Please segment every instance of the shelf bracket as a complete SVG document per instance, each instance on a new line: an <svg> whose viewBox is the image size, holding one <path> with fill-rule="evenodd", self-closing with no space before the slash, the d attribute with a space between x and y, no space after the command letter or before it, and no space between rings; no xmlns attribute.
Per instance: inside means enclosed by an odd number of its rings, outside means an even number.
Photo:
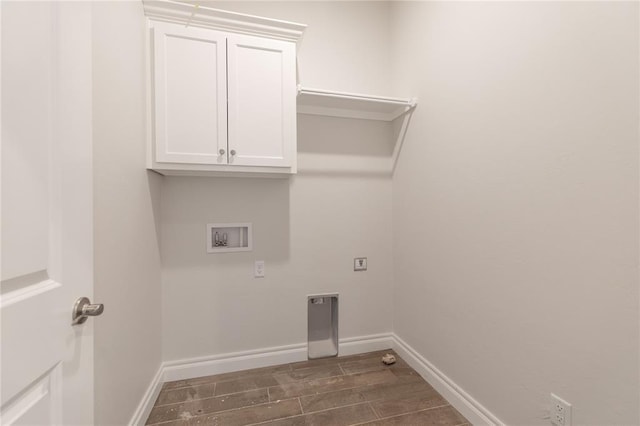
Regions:
<svg viewBox="0 0 640 426"><path fill-rule="evenodd" d="M392 155L391 160L391 172L392 176L395 171L397 163L411 119L414 110L417 105L417 99L413 97L412 101L414 101L413 105L407 110L402 119L403 121L400 128L396 141Z"/></svg>

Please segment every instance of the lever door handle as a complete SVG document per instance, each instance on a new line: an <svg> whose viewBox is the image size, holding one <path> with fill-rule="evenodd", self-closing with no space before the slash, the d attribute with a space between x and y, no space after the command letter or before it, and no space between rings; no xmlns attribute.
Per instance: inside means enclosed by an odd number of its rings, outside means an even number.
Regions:
<svg viewBox="0 0 640 426"><path fill-rule="evenodd" d="M87 304L82 307L82 314L88 316L97 316L103 313L104 309L104 305L102 304Z"/></svg>
<svg viewBox="0 0 640 426"><path fill-rule="evenodd" d="M77 325L82 324L86 321L89 316L97 316L101 315L104 311L104 304L91 304L89 299L86 297L82 297L77 299L74 305L72 315L72 325Z"/></svg>

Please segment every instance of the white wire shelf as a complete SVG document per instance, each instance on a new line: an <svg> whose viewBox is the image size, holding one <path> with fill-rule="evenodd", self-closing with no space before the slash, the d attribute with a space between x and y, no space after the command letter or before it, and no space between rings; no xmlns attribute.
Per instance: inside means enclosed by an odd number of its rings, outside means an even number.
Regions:
<svg viewBox="0 0 640 426"><path fill-rule="evenodd" d="M297 112L303 114L319 115L348 118L367 119L371 120L392 121L413 109L417 103L417 99L405 99L341 92L299 87L297 101Z"/></svg>

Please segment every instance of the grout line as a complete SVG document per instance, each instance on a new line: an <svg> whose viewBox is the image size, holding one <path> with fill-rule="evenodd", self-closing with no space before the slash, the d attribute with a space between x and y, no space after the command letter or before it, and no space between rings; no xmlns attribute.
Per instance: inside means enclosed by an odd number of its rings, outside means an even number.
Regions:
<svg viewBox="0 0 640 426"><path fill-rule="evenodd" d="M271 402L271 398L270 394L269 387L265 388L267 389L268 401L269 402Z"/></svg>
<svg viewBox="0 0 640 426"><path fill-rule="evenodd" d="M186 383L183 385L175 387L169 388L162 388L162 391L168 392L193 387L198 387L200 386L213 384L219 382L215 380L210 380L212 381L205 381L193 383ZM200 379L209 376L205 376L201 377L198 377L190 379L183 379L186 381L191 381ZM174 383L172 382L165 382L168 383Z"/></svg>
<svg viewBox="0 0 640 426"><path fill-rule="evenodd" d="M262 404L247 405L243 406L225 410L199 414L191 417L187 420L191 420L201 418L205 416L217 415L232 412L250 408L266 406L266 405L288 401L296 399L295 396L294 398L290 398L279 400L278 401L261 403ZM183 420L179 418L178 419L170 420L157 423L150 424L146 426L164 425L170 423L175 422ZM275 420L280 420L278 419L273 419L268 422Z"/></svg>
<svg viewBox="0 0 640 426"><path fill-rule="evenodd" d="M253 423L245 425L246 426L261 425L270 423L276 421L284 420L299 417L310 416L315 414L320 413L326 412L359 405L364 405L368 402L359 402L342 406L325 409L307 413L301 414L303 415L298 414L265 421L257 423Z"/></svg>
<svg viewBox="0 0 640 426"><path fill-rule="evenodd" d="M365 425L374 422L376 422L381 419L377 419L375 420L369 420L364 422L356 423L349 425L350 426L356 426ZM150 424L149 426L151 426Z"/></svg>
<svg viewBox="0 0 640 426"><path fill-rule="evenodd" d="M268 387L264 387L252 389L248 389L244 391L235 392L226 394L215 395L215 391L217 387L217 383L214 386L214 395L204 397L196 398L190 397L190 399L179 401L162 404L154 404L153 408L160 407L165 407L165 406L181 404L217 398L228 397L235 395L251 392L255 392L260 391L266 389L268 393Z"/></svg>
<svg viewBox="0 0 640 426"><path fill-rule="evenodd" d="M298 400L302 415L303 414L305 414L304 410L302 406L300 397L297 398Z"/></svg>
<svg viewBox="0 0 640 426"><path fill-rule="evenodd" d="M283 364L246 370L241 370L198 377L171 381L163 383L162 390L165 391L170 391L192 387L194 387L216 383L228 382L233 381L258 377L263 376L289 372L293 370L290 363L288 364ZM251 373L257 370L271 368L282 367L284 366L289 366L288 370L268 372L259 372ZM180 381L187 382L185 384L167 389L165 387L167 384ZM237 373L238 377L224 379L216 378L219 376L232 375ZM206 378L210 377L214 379L193 383L188 383L188 382L197 380Z"/></svg>
<svg viewBox="0 0 640 426"><path fill-rule="evenodd" d="M447 404L440 405L424 409L411 411L391 416L384 417L380 417L380 420L387 420L412 414L429 411L432 410L449 406L451 405L447 403ZM460 426L464 424L464 423L460 424L455 426ZM363 424L368 422L363 422L365 423L360 423L357 425Z"/></svg>
<svg viewBox="0 0 640 426"><path fill-rule="evenodd" d="M308 415L313 414L320 413L343 408L355 406L368 404L368 402L364 402L360 401L361 402L358 402L341 406L324 409L316 411L304 413Z"/></svg>
<svg viewBox="0 0 640 426"><path fill-rule="evenodd" d="M188 384L186 383L182 385L175 387L167 388L165 387L167 384L175 382L175 381L171 382L166 382L164 383L162 388L162 392L169 392L181 389L192 387L196 387L213 383L215 383L214 381L198 383L193 384L193 383ZM190 379L186 379L189 380L193 380L200 379L199 376L198 378Z"/></svg>
<svg viewBox="0 0 640 426"><path fill-rule="evenodd" d="M290 396L289 398L301 397L314 396L322 395L330 393L350 390L367 387L368 386L373 386L378 385L385 384L385 382L381 382L379 383L375 383L371 384L363 385L348 387L322 392L318 392L307 394L298 395L294 396ZM336 377L343 377L341 376L333 376Z"/></svg>
<svg viewBox="0 0 640 426"><path fill-rule="evenodd" d="M300 397L315 396L331 393L344 391L358 389L371 387L397 384L397 385L417 383L423 382L429 384L423 379L419 380L403 383L398 383L398 381L374 383L352 387L337 389L324 392L320 392L306 395L300 395ZM382 399L386 399L386 397L379 397L381 398L376 398L369 400L372 402L378 401Z"/></svg>
<svg viewBox="0 0 640 426"><path fill-rule="evenodd" d="M338 366L343 375L347 375L346 374L341 364L339 362Z"/></svg>
<svg viewBox="0 0 640 426"><path fill-rule="evenodd" d="M373 406L371 401L369 401L367 402L369 406L373 412L376 418L377 419L381 419L381 417L378 413Z"/></svg>
<svg viewBox="0 0 640 426"><path fill-rule="evenodd" d="M270 388L275 386L264 386L257 388L249 389L242 391L227 393L218 395L216 396L224 397L222 396L226 397L243 393L252 391L256 391Z"/></svg>

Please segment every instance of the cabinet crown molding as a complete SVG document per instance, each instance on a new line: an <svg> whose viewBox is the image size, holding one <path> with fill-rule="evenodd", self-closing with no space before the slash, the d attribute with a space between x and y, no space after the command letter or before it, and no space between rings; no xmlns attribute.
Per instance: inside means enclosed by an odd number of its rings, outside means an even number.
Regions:
<svg viewBox="0 0 640 426"><path fill-rule="evenodd" d="M297 43L301 38L307 26L302 24L250 15L233 12L202 6L198 2L166 0L142 0L145 16L153 20L181 24L187 26L206 28L244 34L289 41Z"/></svg>

